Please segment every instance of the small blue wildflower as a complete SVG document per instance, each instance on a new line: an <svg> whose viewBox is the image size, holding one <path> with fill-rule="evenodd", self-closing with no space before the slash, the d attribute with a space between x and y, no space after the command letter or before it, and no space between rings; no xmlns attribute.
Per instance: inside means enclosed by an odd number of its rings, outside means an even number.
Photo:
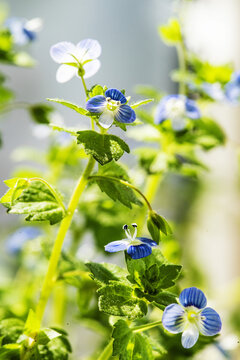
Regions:
<svg viewBox="0 0 240 360"><path fill-rule="evenodd" d="M8 18L5 23L6 28L9 30L13 38L15 44L22 46L30 42L35 40L36 38L37 33L41 30L42 26L42 20L39 18L34 18L30 20L27 20L23 18L13 17L12 18Z"/></svg>
<svg viewBox="0 0 240 360"><path fill-rule="evenodd" d="M233 72L232 79L226 84L225 88L226 96L229 101L236 103L240 100L240 71L238 71L234 73Z"/></svg>
<svg viewBox="0 0 240 360"><path fill-rule="evenodd" d="M60 42L52 46L50 50L50 55L55 62L61 64L57 71L56 78L59 83L64 83L70 80L75 76L83 77L88 78L92 76L99 70L100 66L100 62L97 58L101 55L101 46L97 40L89 39L84 39L75 45L70 42Z"/></svg>
<svg viewBox="0 0 240 360"><path fill-rule="evenodd" d="M9 236L6 240L6 248L9 253L14 255L21 251L22 248L25 243L26 242L34 239L42 234L42 232L39 228L31 226L27 227L24 227L20 228Z"/></svg>
<svg viewBox="0 0 240 360"><path fill-rule="evenodd" d="M124 239L119 241L114 241L110 243L105 246L105 251L110 252L115 252L127 250L127 252L131 257L133 259L138 259L143 258L149 256L152 252L152 247L154 246L158 246L156 242L150 239L142 237L136 237L137 233L137 224L133 223L132 226L134 229L134 231L132 235L130 231L128 225L124 225L123 228L128 239Z"/></svg>
<svg viewBox="0 0 240 360"><path fill-rule="evenodd" d="M155 123L160 124L169 118L172 122L172 126L175 131L179 131L183 130L186 126L186 118L194 119L198 119L201 117L200 112L194 100L192 100L183 95L178 94L174 95L168 95L162 98L158 105L155 117Z"/></svg>
<svg viewBox="0 0 240 360"><path fill-rule="evenodd" d="M171 304L165 308L162 318L162 323L165 329L174 334L182 333L182 337L181 341L184 348L190 348L194 346L198 339L199 333L206 336L212 336L217 334L220 332L222 325L220 317L216 311L209 307L206 307L207 303L207 300L203 292L195 287L191 287L183 290L179 297L180 304Z"/></svg>
<svg viewBox="0 0 240 360"><path fill-rule="evenodd" d="M99 123L102 127L106 129L110 127L115 120L121 123L131 123L135 121L136 115L133 109L128 105L126 105L127 101L126 97L118 90L114 88L106 90L105 95L106 96L98 95L92 98L88 101L86 105L86 109L90 112L94 114L101 114L99 118Z"/></svg>
<svg viewBox="0 0 240 360"><path fill-rule="evenodd" d="M220 83L210 83L204 82L201 87L204 92L212 99L217 101L221 101L225 99L225 95Z"/></svg>

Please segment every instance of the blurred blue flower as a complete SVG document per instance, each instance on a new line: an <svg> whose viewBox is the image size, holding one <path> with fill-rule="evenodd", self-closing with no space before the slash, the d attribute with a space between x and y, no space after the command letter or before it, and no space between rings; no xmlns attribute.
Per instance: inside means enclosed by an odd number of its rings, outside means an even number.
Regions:
<svg viewBox="0 0 240 360"><path fill-rule="evenodd" d="M209 307L206 307L207 301L203 292L195 287L191 287L183 290L179 297L180 304L171 304L165 308L162 318L163 327L171 333L175 334L182 333L182 346L185 348L190 348L194 346L198 339L199 333L206 336L212 336L217 334L220 332L222 325L220 317L216 311Z"/></svg>
<svg viewBox="0 0 240 360"><path fill-rule="evenodd" d="M15 44L22 46L30 42L35 40L36 38L37 33L41 30L42 26L42 20L39 18L34 18L30 20L24 19L25 18L11 17L13 18L8 18L5 23L6 28L9 30L13 38Z"/></svg>
<svg viewBox="0 0 240 360"><path fill-rule="evenodd" d="M50 55L55 62L61 64L57 71L56 78L58 82L62 83L66 82L70 80L75 76L83 76L84 78L88 78L92 76L99 70L100 66L100 62L97 58L101 55L101 46L97 40L89 39L84 39L75 45L70 42L60 42L52 46L50 50Z"/></svg>
<svg viewBox="0 0 240 360"><path fill-rule="evenodd" d="M234 73L233 72L232 79L226 84L225 88L226 96L229 101L236 103L240 100L240 71L238 71Z"/></svg>
<svg viewBox="0 0 240 360"><path fill-rule="evenodd" d="M142 237L136 237L137 233L137 224L131 224L134 229L134 231L132 235L130 231L128 225L124 225L123 228L127 237L127 239L120 240L118 241L114 241L110 243L105 246L105 251L110 252L117 252L127 250L127 252L131 257L133 259L138 259L143 258L149 256L152 252L152 248L153 246L157 246L157 243L150 239Z"/></svg>
<svg viewBox="0 0 240 360"><path fill-rule="evenodd" d="M121 123L131 123L135 121L136 115L133 109L128 105L126 105L127 101L126 97L118 90L114 88L106 90L105 95L106 96L98 95L92 98L88 101L86 105L86 109L90 112L94 114L101 114L99 118L99 124L104 128L109 128L112 124L114 120L115 120Z"/></svg>
<svg viewBox="0 0 240 360"><path fill-rule="evenodd" d="M219 101L221 101L225 99L225 95L220 83L209 83L205 82L207 83L203 83L201 87L202 87L202 89L208 96L214 100Z"/></svg>
<svg viewBox="0 0 240 360"><path fill-rule="evenodd" d="M168 95L162 98L159 103L157 109L155 117L155 123L160 124L169 118L172 122L172 126L175 131L179 131L183 130L186 126L186 118L194 119L198 119L201 117L200 112L194 100L192 100L183 95L177 94L172 95Z"/></svg>
<svg viewBox="0 0 240 360"><path fill-rule="evenodd" d="M31 226L27 227L24 227L20 228L9 236L6 240L6 247L7 251L11 254L16 254L21 251L22 248L25 243L26 242L34 239L42 234L42 232L39 228Z"/></svg>

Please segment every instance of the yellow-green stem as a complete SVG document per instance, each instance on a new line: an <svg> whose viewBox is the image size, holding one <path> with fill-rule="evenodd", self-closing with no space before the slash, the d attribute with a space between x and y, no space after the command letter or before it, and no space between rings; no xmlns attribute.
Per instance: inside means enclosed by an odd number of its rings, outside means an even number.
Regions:
<svg viewBox="0 0 240 360"><path fill-rule="evenodd" d="M146 331L157 326L161 325L162 323L161 319L160 321L158 321L151 323L139 326L132 328L132 330L134 333Z"/></svg>
<svg viewBox="0 0 240 360"><path fill-rule="evenodd" d="M89 177L93 169L95 162L95 160L91 157L88 162L88 163L84 172L80 178L77 184L70 200L68 208L66 217L61 222L57 237L55 241L49 262L47 273L45 277L38 304L37 303L36 313L39 323L39 327L40 327L45 308L52 290L53 285L55 280L56 272L57 267L63 243L67 232L70 226L73 216L78 204L81 195L87 183Z"/></svg>
<svg viewBox="0 0 240 360"><path fill-rule="evenodd" d="M112 356L113 346L112 348L113 343L113 339L111 339L111 340L97 359L98 360L107 360Z"/></svg>

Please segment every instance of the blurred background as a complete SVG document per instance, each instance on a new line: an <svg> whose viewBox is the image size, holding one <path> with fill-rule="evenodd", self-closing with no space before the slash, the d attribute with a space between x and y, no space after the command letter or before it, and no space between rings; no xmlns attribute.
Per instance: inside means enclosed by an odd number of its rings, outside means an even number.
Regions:
<svg viewBox="0 0 240 360"><path fill-rule="evenodd" d="M57 64L52 61L49 55L49 50L52 45L60 41L69 41L76 43L85 38L95 38L102 44L101 69L87 84L92 85L96 83L105 84L109 87L124 88L135 100L134 88L135 84L149 84L169 93L177 92L177 85L170 80L169 73L178 66L175 49L166 46L160 41L157 31L158 25L165 23L171 14L177 9L179 4L169 0L149 0L145 1L133 0L112 1L106 0L72 0L68 2L56 0L46 1L8 0L10 15L28 18L41 17L45 24L35 43L28 50L37 61L37 65L32 69L21 69L5 66L3 70L10 75L9 85L16 91L18 99L31 102L43 101L47 98L63 98L83 106L85 98L79 80L75 78L65 84L58 84L55 79ZM225 130L229 140L224 148L218 148L201 156L211 170L204 174L202 180L202 192L191 208L188 229L179 228L177 234L180 239L184 236L185 251L192 251L196 260L201 266L208 277L211 290L218 307L227 309L228 296L240 296L240 287L238 280L240 271L239 258L240 249L239 242L240 218L239 185L239 167L237 149L240 140L239 107L232 107L225 105L212 105L209 111L219 122ZM197 0L185 1L181 9L181 16L184 16L184 29L188 46L203 59L215 64L234 63L235 69L240 69L240 45L238 36L240 28L240 0ZM33 137L33 125L24 110L17 110L0 118L0 128L3 134L4 145L0 152L0 194L6 190L1 180L10 178L15 165L11 157L12 150L21 145L33 145L37 148L46 147L46 140ZM80 124L78 116L68 109L59 108L66 125L84 127L88 126L87 122ZM4 207L0 207L0 233L7 223L13 221L13 217L6 216ZM155 207L163 208L160 195ZM125 161L134 161L133 155L127 157ZM170 204L166 204L167 211L168 213ZM179 189L176 185L176 197ZM163 196L164 186L160 192Z"/></svg>

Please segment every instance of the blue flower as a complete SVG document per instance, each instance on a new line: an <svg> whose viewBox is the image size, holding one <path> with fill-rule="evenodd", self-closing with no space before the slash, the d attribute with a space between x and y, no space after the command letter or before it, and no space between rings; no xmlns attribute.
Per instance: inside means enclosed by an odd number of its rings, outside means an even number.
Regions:
<svg viewBox="0 0 240 360"><path fill-rule="evenodd" d="M239 72L235 72L232 76L232 79L226 84L225 89L227 99L232 102L238 102L240 99L240 71L237 71Z"/></svg>
<svg viewBox="0 0 240 360"><path fill-rule="evenodd" d="M99 95L92 98L88 101L86 105L86 109L90 112L94 114L100 114L99 120L99 124L104 128L109 128L112 124L114 120L115 120L121 123L131 123L135 121L136 115L134 111L130 106L126 105L127 101L126 97L117 89L111 88L106 91L105 96Z"/></svg>
<svg viewBox="0 0 240 360"><path fill-rule="evenodd" d="M209 307L206 307L207 301L203 292L195 287L187 288L182 291L179 297L180 304L171 304L165 308L162 318L162 323L165 329L174 334L182 333L182 346L185 348L190 348L194 346L198 339L199 333L206 336L212 336L217 334L220 332L222 325L220 317L216 311Z"/></svg>
<svg viewBox="0 0 240 360"><path fill-rule="evenodd" d="M10 235L7 239L6 247L8 252L11 254L17 254L22 248L25 243L26 242L34 239L42 234L42 232L39 228L31 226L27 226L29 227L23 227L19 229Z"/></svg>
<svg viewBox="0 0 240 360"><path fill-rule="evenodd" d="M30 20L27 20L23 18L13 17L12 18L8 18L5 23L6 28L9 30L13 38L15 44L22 46L30 42L35 40L36 38L37 33L41 30L42 26L42 20L39 18L34 18Z"/></svg>
<svg viewBox="0 0 240 360"><path fill-rule="evenodd" d="M210 83L204 82L201 87L204 92L211 98L214 100L219 101L221 101L225 99L225 95L220 83Z"/></svg>
<svg viewBox="0 0 240 360"><path fill-rule="evenodd" d="M175 94L177 95L169 95L162 98L158 105L155 117L155 123L160 124L169 118L171 120L173 129L177 131L183 130L186 126L186 118L193 119L198 119L201 117L200 112L195 102L183 95Z"/></svg>
<svg viewBox="0 0 240 360"><path fill-rule="evenodd" d="M120 240L118 241L114 241L110 243L105 246L105 251L110 252L115 252L127 250L127 252L131 257L133 259L138 259L143 258L149 256L152 252L152 247L154 246L158 246L156 242L150 239L142 237L136 237L137 233L137 224L131 224L134 229L134 231L132 235L130 231L128 225L124 225L123 228L127 237L127 239Z"/></svg>
<svg viewBox="0 0 240 360"><path fill-rule="evenodd" d="M55 62L61 64L57 71L56 78L58 82L62 83L66 82L70 80L75 76L83 76L84 78L88 78L92 76L99 70L100 66L100 62L97 58L101 55L101 46L97 40L89 39L84 39L75 45L70 42L60 42L52 46L50 50L50 55Z"/></svg>

